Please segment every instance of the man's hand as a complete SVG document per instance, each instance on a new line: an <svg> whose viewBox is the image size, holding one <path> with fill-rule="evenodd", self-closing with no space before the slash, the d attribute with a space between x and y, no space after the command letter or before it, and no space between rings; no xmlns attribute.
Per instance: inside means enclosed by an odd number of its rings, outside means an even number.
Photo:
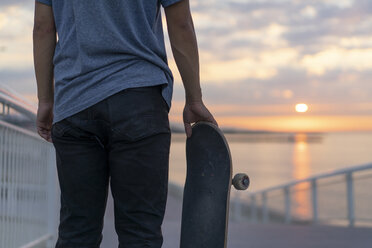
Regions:
<svg viewBox="0 0 372 248"><path fill-rule="evenodd" d="M191 137L192 133L191 123L202 121L210 122L218 126L217 122L216 121L212 115L203 103L202 101L197 101L199 102L192 102L190 103L186 102L183 113L183 120L187 137Z"/></svg>
<svg viewBox="0 0 372 248"><path fill-rule="evenodd" d="M36 123L37 129L38 134L47 141L52 143L51 134L51 130L53 118L53 103L47 103L39 102L38 106Z"/></svg>

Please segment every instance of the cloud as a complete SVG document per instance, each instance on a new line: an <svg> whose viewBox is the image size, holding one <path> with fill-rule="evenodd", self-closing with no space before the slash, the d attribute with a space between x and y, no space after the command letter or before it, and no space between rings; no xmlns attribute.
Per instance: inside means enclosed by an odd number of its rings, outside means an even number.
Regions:
<svg viewBox="0 0 372 248"><path fill-rule="evenodd" d="M372 47L367 49L344 49L336 47L332 47L314 55L307 55L302 58L301 64L307 69L309 73L320 75L324 74L327 70L342 69L351 69L357 71L372 70Z"/></svg>
<svg viewBox="0 0 372 248"><path fill-rule="evenodd" d="M348 37L356 35L362 36L366 36L370 35L372 20L371 12L372 12L371 2L367 0L349 1L289 1L223 1L216 0L212 1L198 1L195 5L194 12L196 27L199 31L198 36L202 43L202 47L208 48L206 40L211 44L211 40L226 39L235 33L239 31L243 32L258 33L271 25L275 24L284 28L285 30L278 39L281 38L292 46L301 46L304 51L310 46L309 52L319 52L324 44L333 41L342 37ZM257 40L245 39L247 41L247 46L259 45L267 36L261 32L261 40ZM239 39L242 43L244 39Z"/></svg>
<svg viewBox="0 0 372 248"><path fill-rule="evenodd" d="M283 67L286 67L296 61L297 51L286 47L286 49L280 49L266 50L258 54L254 54L253 52L247 52L241 51L240 54L236 54L236 59L222 60L217 59L203 63L203 59L201 60L202 64L201 75L205 83L223 83L229 81L235 81L245 79L265 79L272 78L276 75L278 70Z"/></svg>
<svg viewBox="0 0 372 248"><path fill-rule="evenodd" d="M0 11L1 13L1 9L6 7L13 6L17 6L25 8L32 8L33 5L34 7L34 1L24 0L1 0L0 3Z"/></svg>
<svg viewBox="0 0 372 248"><path fill-rule="evenodd" d="M0 39L15 38L20 36L24 36L24 32L29 32L32 27L33 23L33 13L29 10L22 7L16 6L8 6L10 7L3 8L0 12Z"/></svg>
<svg viewBox="0 0 372 248"><path fill-rule="evenodd" d="M216 105L217 104L229 105L244 106L279 105L286 104L293 105L300 102L304 102L310 104L318 104L324 106L328 104L339 105L349 105L371 103L371 98L372 86L369 81L372 76L372 71L363 72L332 70L321 76L315 75L309 75L305 69L283 69L277 71L277 75L269 79L248 79L216 84L202 82L203 96L207 103ZM176 82L175 86L174 101L183 101L184 92L181 82ZM347 114L366 114L365 109L355 108L350 107ZM345 108L340 107L340 111ZM367 112L372 115L372 111Z"/></svg>
<svg viewBox="0 0 372 248"><path fill-rule="evenodd" d="M32 67L32 38L33 14L31 10L20 6L8 6L0 9L0 53L1 57L0 62L0 69L15 69Z"/></svg>

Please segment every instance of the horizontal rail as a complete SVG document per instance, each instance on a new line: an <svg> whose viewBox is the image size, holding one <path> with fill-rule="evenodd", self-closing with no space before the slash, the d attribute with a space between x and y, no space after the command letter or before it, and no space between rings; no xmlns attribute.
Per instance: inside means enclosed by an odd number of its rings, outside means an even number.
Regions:
<svg viewBox="0 0 372 248"><path fill-rule="evenodd" d="M4 106L8 106L32 120L36 120L37 110L34 106L9 91L6 90L2 88L0 88L0 101L3 105L4 110Z"/></svg>
<svg viewBox="0 0 372 248"><path fill-rule="evenodd" d="M295 221L292 208L292 195L293 193L292 188L302 183L309 183L310 187L306 189L309 190L309 203L312 210L312 217L307 222L315 224L319 224L319 185L318 181L322 179L338 176L344 176L345 187L344 189L340 188L340 192L344 191L344 195L343 199L346 204L346 209L345 218L348 222L349 226L354 226L356 221L355 204L354 173L368 170L372 170L372 163L370 163L337 170L312 176L302 179L293 181L276 186L248 193L247 198L249 200L250 216L250 220L255 223L258 219L258 209L257 200L259 196L262 200L260 211L263 222L268 222L270 216L269 212L268 203L269 200L268 193L274 191L282 191L284 198L284 202L278 205L282 205L284 212L279 212L273 209L273 213L276 219L283 219L287 224ZM235 204L244 204L238 199L233 199L238 202Z"/></svg>
<svg viewBox="0 0 372 248"><path fill-rule="evenodd" d="M11 129L14 131L18 131L17 132L27 136L30 137L34 138L38 140L47 142L36 133L29 130L23 128L10 123L0 120L0 126Z"/></svg>
<svg viewBox="0 0 372 248"><path fill-rule="evenodd" d="M333 171L312 176L307 178L291 181L291 182L272 187L267 188L265 189L259 190L252 192L249 193L250 195L255 194L263 194L261 193L277 190L283 189L287 187L291 187L305 182L312 182L312 181L331 177L339 175L344 175L348 173L352 173L360 171L372 169L372 163L356 166L350 168L346 168Z"/></svg>

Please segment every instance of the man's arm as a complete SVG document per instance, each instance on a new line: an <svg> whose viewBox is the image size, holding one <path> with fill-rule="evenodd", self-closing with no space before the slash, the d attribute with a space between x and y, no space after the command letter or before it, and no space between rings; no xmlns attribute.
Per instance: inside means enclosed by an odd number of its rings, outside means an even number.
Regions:
<svg viewBox="0 0 372 248"><path fill-rule="evenodd" d="M56 45L56 31L53 14L51 6L50 6L36 2L35 7L34 27L33 32L34 63L35 69L35 73L37 82L38 90L38 98L40 102L53 102L54 97L53 80L53 58Z"/></svg>
<svg viewBox="0 0 372 248"><path fill-rule="evenodd" d="M166 8L165 7L165 12L169 37L174 58L181 76L185 90L186 98L186 103L183 115L185 128L187 136L191 137L191 123L201 121L208 121L218 125L212 115L204 105L202 99L202 93L200 85L199 60L197 41L196 37L191 13L190 11L189 0L183 0Z"/></svg>
<svg viewBox="0 0 372 248"><path fill-rule="evenodd" d="M165 8L165 11L168 30L172 51L184 85L186 93L186 101L189 102L200 101L202 97L199 74L199 59L197 42L192 17L190 11L189 2L188 0L184 0Z"/></svg>
<svg viewBox="0 0 372 248"><path fill-rule="evenodd" d="M33 36L34 65L37 84L37 96L39 101L36 125L37 125L38 133L45 139L51 142L50 133L53 117L54 90L53 75L53 58L56 45L56 31L52 7L41 3L35 2L35 11Z"/></svg>

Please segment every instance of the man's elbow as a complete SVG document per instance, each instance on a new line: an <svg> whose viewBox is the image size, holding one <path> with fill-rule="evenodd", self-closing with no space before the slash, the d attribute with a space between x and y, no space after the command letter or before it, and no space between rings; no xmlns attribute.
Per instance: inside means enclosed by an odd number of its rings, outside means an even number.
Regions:
<svg viewBox="0 0 372 248"><path fill-rule="evenodd" d="M185 19L185 20L177 22L174 24L174 28L178 29L179 30L189 31L193 31L194 29L193 23L191 19Z"/></svg>
<svg viewBox="0 0 372 248"><path fill-rule="evenodd" d="M181 36L194 35L195 32L194 27L192 20L193 19L183 19L185 20L180 20L172 22L171 21L169 26L168 24L168 32L170 36Z"/></svg>
<svg viewBox="0 0 372 248"><path fill-rule="evenodd" d="M56 35L56 29L54 24L47 24L43 22L35 21L33 29L33 35L36 36L40 37L47 36L52 36Z"/></svg>

